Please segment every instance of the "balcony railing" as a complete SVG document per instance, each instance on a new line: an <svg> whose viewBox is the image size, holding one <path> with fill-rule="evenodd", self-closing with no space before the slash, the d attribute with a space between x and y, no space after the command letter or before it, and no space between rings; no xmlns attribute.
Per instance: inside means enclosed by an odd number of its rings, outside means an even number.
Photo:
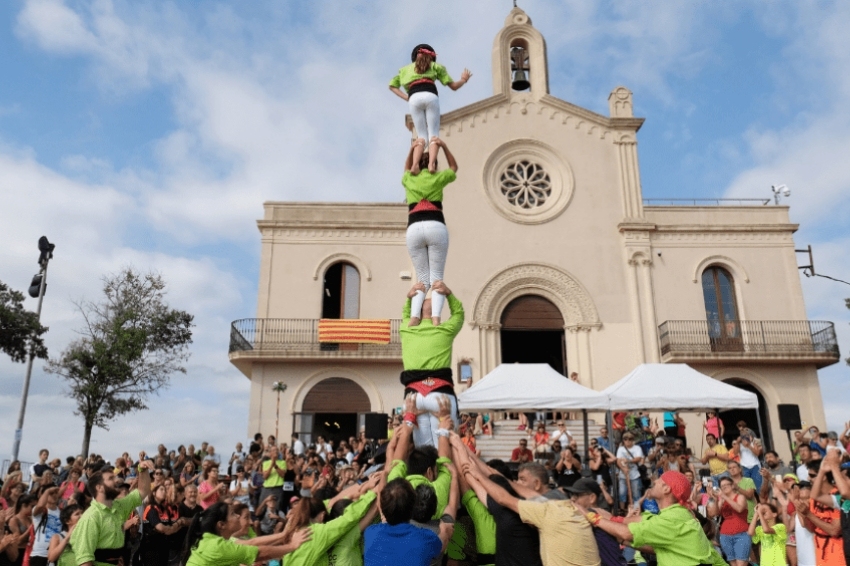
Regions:
<svg viewBox="0 0 850 566"><path fill-rule="evenodd" d="M232 356L249 356L298 358L313 357L323 358L332 357L355 358L383 358L400 359L401 347L398 330L401 323L400 319L390 320L391 337L389 344L352 344L320 343L318 336L319 319L270 319L243 319L234 321L231 326L229 351Z"/></svg>
<svg viewBox="0 0 850 566"><path fill-rule="evenodd" d="M678 361L708 359L749 359L753 361L778 362L814 362L820 366L829 365L838 361L840 355L833 323L825 321L761 321L756 320L738 321L674 320L662 323L658 328L661 353L664 361Z"/></svg>
<svg viewBox="0 0 850 566"><path fill-rule="evenodd" d="M688 206L692 207L713 206L717 207L728 206L765 206L770 204L773 199L767 198L695 198L691 199L679 198L645 198L643 201L644 206Z"/></svg>

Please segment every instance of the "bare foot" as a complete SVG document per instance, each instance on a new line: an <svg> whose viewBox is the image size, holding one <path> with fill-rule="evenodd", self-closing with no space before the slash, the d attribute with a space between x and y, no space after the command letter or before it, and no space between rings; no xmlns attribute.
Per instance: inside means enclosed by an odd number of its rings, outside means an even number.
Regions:
<svg viewBox="0 0 850 566"><path fill-rule="evenodd" d="M428 169L429 173L434 174L436 173L436 164L430 163Z"/></svg>
<svg viewBox="0 0 850 566"><path fill-rule="evenodd" d="M433 326L439 326L441 322L441 321L440 317L432 317L432 322Z"/></svg>
<svg viewBox="0 0 850 566"><path fill-rule="evenodd" d="M418 326L422 320L418 317L411 317L409 321L409 325L407 326L411 327Z"/></svg>
<svg viewBox="0 0 850 566"><path fill-rule="evenodd" d="M420 168L418 163L414 163L411 167L410 173L414 176L418 175L420 172Z"/></svg>

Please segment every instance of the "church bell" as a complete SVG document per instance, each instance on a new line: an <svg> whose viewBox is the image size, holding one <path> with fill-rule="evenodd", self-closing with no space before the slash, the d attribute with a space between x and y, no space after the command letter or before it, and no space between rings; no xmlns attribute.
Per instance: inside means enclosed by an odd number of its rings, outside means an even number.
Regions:
<svg viewBox="0 0 850 566"><path fill-rule="evenodd" d="M511 48L511 57L512 61L511 65L513 73L512 89L518 91L528 90L530 87L526 72L528 70L527 63L528 58L526 50L520 46Z"/></svg>

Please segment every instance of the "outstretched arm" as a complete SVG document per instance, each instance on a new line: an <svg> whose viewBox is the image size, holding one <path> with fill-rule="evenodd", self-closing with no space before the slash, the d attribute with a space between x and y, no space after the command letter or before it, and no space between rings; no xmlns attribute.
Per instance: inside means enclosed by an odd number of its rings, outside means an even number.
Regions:
<svg viewBox="0 0 850 566"><path fill-rule="evenodd" d="M480 484L486 492L488 496L501 505L519 514L519 499L511 495L503 488L484 475L479 473L478 468L466 464L463 471L464 474L471 476L472 480Z"/></svg>
<svg viewBox="0 0 850 566"><path fill-rule="evenodd" d="M472 74L469 70L465 68L461 76L461 80L451 82L447 86L454 91L456 91L467 83Z"/></svg>

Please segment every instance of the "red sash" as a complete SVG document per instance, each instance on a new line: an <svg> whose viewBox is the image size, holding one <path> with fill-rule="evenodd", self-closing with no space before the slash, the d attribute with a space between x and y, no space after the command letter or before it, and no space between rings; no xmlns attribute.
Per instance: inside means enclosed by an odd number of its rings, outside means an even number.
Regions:
<svg viewBox="0 0 850 566"><path fill-rule="evenodd" d="M410 383L406 386L425 396L426 396L435 390L442 387L453 387L453 383L442 379L429 377L424 380Z"/></svg>

